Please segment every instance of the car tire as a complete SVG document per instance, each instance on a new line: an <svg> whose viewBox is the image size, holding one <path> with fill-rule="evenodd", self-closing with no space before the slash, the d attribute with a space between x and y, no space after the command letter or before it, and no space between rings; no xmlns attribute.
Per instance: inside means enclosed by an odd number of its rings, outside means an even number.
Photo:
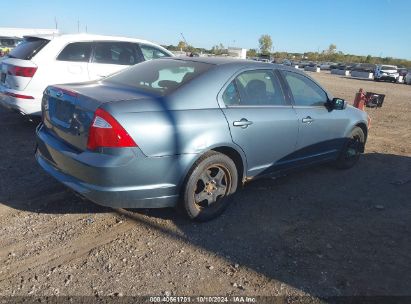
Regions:
<svg viewBox="0 0 411 304"><path fill-rule="evenodd" d="M344 145L337 159L335 164L338 169L349 169L353 167L358 161L360 157L360 155L363 151L365 143L365 135L363 130L359 127L355 127L352 131L350 136Z"/></svg>
<svg viewBox="0 0 411 304"><path fill-rule="evenodd" d="M237 190L238 182L238 175L235 163L226 155L214 151L210 151L197 160L189 172L187 176L182 195L182 205L184 213L192 220L203 222L211 220L217 217L227 208L230 203L232 194Z"/></svg>

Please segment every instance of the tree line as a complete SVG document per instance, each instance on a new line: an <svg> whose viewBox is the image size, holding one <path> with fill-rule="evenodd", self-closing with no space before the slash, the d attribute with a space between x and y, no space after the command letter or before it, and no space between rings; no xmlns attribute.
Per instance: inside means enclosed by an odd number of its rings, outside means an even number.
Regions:
<svg viewBox="0 0 411 304"><path fill-rule="evenodd" d="M329 48L320 52L307 52L303 53L283 52L273 52L273 44L271 36L267 34L263 34L258 41L258 48L247 50L247 58L270 57L279 61L286 59L300 61L300 60L322 62L330 62L357 63L380 64L395 65L401 67L411 68L411 60L389 57L380 57L368 55L366 56L347 54L337 50L337 46L334 44L330 44ZM216 55L220 55L227 54L227 48L222 43L215 45L210 49L200 48L196 48L190 45L186 45L185 41L180 41L177 46L170 45L165 47L171 51L181 51L192 53L202 53Z"/></svg>

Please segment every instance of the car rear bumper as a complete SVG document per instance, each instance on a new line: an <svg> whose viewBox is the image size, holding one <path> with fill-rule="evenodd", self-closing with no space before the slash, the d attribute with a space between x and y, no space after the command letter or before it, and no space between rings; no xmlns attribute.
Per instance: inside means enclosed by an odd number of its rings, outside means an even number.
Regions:
<svg viewBox="0 0 411 304"><path fill-rule="evenodd" d="M25 115L33 115L37 116L41 115L41 98L37 98L33 95L24 91L18 91L10 90L0 86L0 104L9 109L17 111ZM35 98L29 99L19 98L7 95L9 93L20 94L28 96L32 96Z"/></svg>
<svg viewBox="0 0 411 304"><path fill-rule="evenodd" d="M63 143L46 130L41 124L36 131L38 147L36 153L37 162L45 171L74 191L96 203L105 206L116 208L153 208L172 207L177 204L179 195L179 185L184 175L184 165L189 163L192 156L152 157L147 157L137 148L116 149L122 151L112 151L108 153L97 153L89 151L78 152Z"/></svg>

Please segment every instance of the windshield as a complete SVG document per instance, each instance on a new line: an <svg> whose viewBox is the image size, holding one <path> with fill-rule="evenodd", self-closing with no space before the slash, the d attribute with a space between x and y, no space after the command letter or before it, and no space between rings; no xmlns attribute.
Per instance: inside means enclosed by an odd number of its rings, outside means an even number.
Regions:
<svg viewBox="0 0 411 304"><path fill-rule="evenodd" d="M21 43L17 45L17 47L12 50L9 55L10 58L15 58L19 59L28 60L34 57L50 40L38 38L30 37L29 38L25 38Z"/></svg>
<svg viewBox="0 0 411 304"><path fill-rule="evenodd" d="M199 62L168 59L159 59L145 62L136 65L104 79L104 82L114 83L132 87L151 93L162 96L168 95L187 82L203 73L212 67L214 65Z"/></svg>

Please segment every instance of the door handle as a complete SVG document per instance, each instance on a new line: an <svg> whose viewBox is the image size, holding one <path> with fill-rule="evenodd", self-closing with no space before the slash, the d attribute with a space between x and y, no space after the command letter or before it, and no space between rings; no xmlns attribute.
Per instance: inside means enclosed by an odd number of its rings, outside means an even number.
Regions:
<svg viewBox="0 0 411 304"><path fill-rule="evenodd" d="M315 120L313 119L309 116L306 117L302 119L302 123L305 123L310 124Z"/></svg>
<svg viewBox="0 0 411 304"><path fill-rule="evenodd" d="M233 126L238 127L240 127L244 129L248 127L250 125L254 123L251 121L246 120L248 119L243 118L242 119L238 121L234 121L233 124Z"/></svg>

